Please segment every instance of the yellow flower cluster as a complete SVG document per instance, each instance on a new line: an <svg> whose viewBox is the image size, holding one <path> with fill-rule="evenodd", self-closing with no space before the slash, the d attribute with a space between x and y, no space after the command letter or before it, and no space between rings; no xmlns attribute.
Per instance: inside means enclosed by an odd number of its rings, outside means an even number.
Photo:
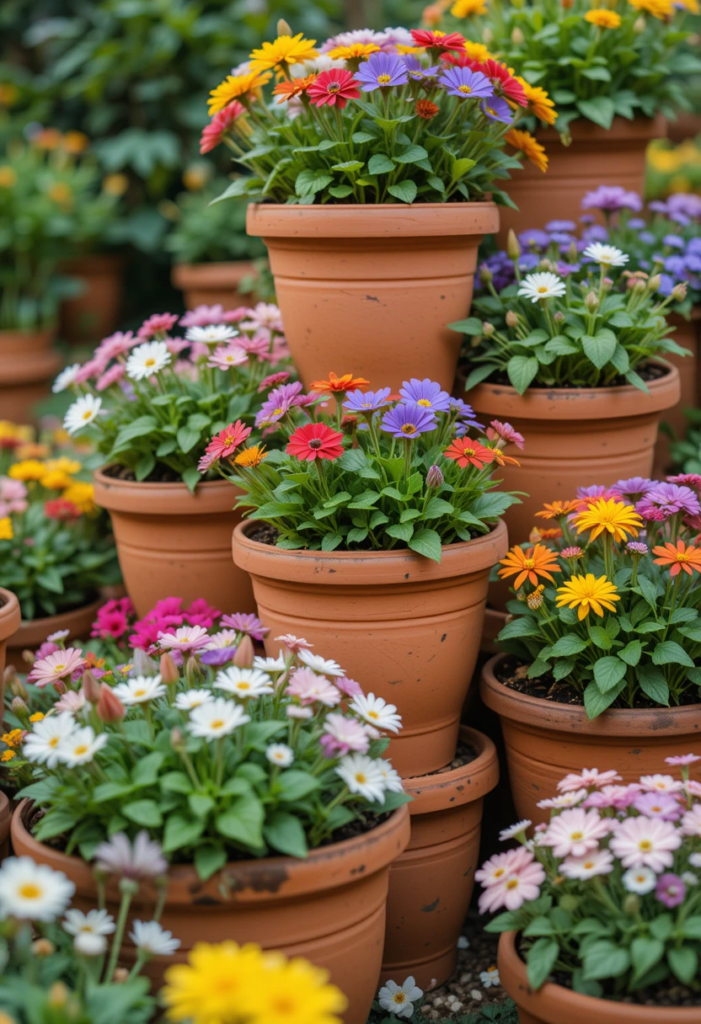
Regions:
<svg viewBox="0 0 701 1024"><path fill-rule="evenodd" d="M73 479L75 474L82 468L80 462L67 456L44 460L29 458L12 464L8 470L8 475L13 479L27 483L37 483L48 490L61 492L60 497L72 503L84 514L92 514L96 509L93 484Z"/></svg>
<svg viewBox="0 0 701 1024"><path fill-rule="evenodd" d="M14 535L11 521L9 517L2 517L0 520L0 540L12 540Z"/></svg>

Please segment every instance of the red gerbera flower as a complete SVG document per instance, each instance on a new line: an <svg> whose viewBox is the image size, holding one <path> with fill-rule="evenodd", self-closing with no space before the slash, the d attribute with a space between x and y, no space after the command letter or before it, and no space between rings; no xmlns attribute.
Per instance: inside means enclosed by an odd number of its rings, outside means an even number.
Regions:
<svg viewBox="0 0 701 1024"><path fill-rule="evenodd" d="M44 513L48 518L58 520L69 520L81 518L81 510L72 502L61 498L57 498L46 502L44 506Z"/></svg>
<svg viewBox="0 0 701 1024"><path fill-rule="evenodd" d="M445 456L457 462L459 466L465 468L469 463L480 470L487 464L493 461L495 454L493 450L481 444L480 442L465 437L455 439L444 452Z"/></svg>
<svg viewBox="0 0 701 1024"><path fill-rule="evenodd" d="M326 104L342 109L346 106L349 99L358 99L360 95L359 84L353 77L352 73L344 69L332 69L318 75L317 79L307 88L307 94L312 104L320 107Z"/></svg>
<svg viewBox="0 0 701 1024"><path fill-rule="evenodd" d="M318 458L320 459L335 460L343 454L343 434L334 430L322 423L314 422L299 428L292 434L285 451L301 460L312 461Z"/></svg>
<svg viewBox="0 0 701 1024"><path fill-rule="evenodd" d="M208 125L202 131L200 142L200 154L205 154L216 148L221 142L226 133L245 109L240 102L234 101L215 114Z"/></svg>
<svg viewBox="0 0 701 1024"><path fill-rule="evenodd" d="M455 66L462 67L466 67L471 70L482 70L480 61L470 56L464 52L455 53L451 52L445 52L440 55L440 60Z"/></svg>
<svg viewBox="0 0 701 1024"><path fill-rule="evenodd" d="M466 40L460 33L455 32L447 34L443 32L424 29L412 29L411 34L417 46L432 48L443 50L463 50Z"/></svg>
<svg viewBox="0 0 701 1024"><path fill-rule="evenodd" d="M477 65L475 69L480 71L490 79L494 87L496 96L503 96L521 106L527 106L528 102L523 87L512 75L506 65L491 58Z"/></svg>
<svg viewBox="0 0 701 1024"><path fill-rule="evenodd" d="M198 472L205 472L219 459L233 455L235 449L247 439L251 433L251 428L246 426L241 420L237 420L235 424L230 424L218 434L214 436L208 445L198 465Z"/></svg>

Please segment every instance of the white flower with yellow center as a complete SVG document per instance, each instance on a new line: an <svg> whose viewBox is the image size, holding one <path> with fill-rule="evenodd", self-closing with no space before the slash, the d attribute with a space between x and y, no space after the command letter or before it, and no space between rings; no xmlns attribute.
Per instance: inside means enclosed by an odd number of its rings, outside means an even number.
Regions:
<svg viewBox="0 0 701 1024"><path fill-rule="evenodd" d="M180 947L181 943L179 939L174 938L171 932L166 930L156 921L144 922L135 919L130 937L139 951L149 957L156 956L171 956Z"/></svg>
<svg viewBox="0 0 701 1024"><path fill-rule="evenodd" d="M68 409L64 418L64 428L69 435L73 435L96 419L100 412L103 400L90 394L86 394L78 398Z"/></svg>
<svg viewBox="0 0 701 1024"><path fill-rule="evenodd" d="M214 695L209 690L201 689L191 689L177 695L174 703L176 708L183 711L190 711L214 699Z"/></svg>
<svg viewBox="0 0 701 1024"><path fill-rule="evenodd" d="M566 292L565 282L556 274L549 272L540 272L527 275L519 287L518 296L530 299L534 302L563 296Z"/></svg>
<svg viewBox="0 0 701 1024"><path fill-rule="evenodd" d="M210 741L224 737L232 733L241 726L251 721L242 706L224 698L217 698L194 709L190 714L189 727L192 735Z"/></svg>
<svg viewBox="0 0 701 1024"><path fill-rule="evenodd" d="M60 916L68 905L75 890L74 884L61 872L54 871L46 865L37 864L29 857L7 858L0 868L0 914L3 918L10 917L26 920L51 922Z"/></svg>
<svg viewBox="0 0 701 1024"><path fill-rule="evenodd" d="M186 339L191 342L196 343L213 344L225 342L238 335L238 331L229 325L223 324L218 325L200 326L194 326L187 329L186 334Z"/></svg>
<svg viewBox="0 0 701 1024"><path fill-rule="evenodd" d="M377 760L361 754L344 755L336 769L337 774L347 786L351 793L360 795L372 802L384 802L385 787L384 776Z"/></svg>
<svg viewBox="0 0 701 1024"><path fill-rule="evenodd" d="M256 669L240 668L233 666L218 673L214 682L214 687L234 694L242 699L250 699L273 693L274 688L270 676Z"/></svg>
<svg viewBox="0 0 701 1024"><path fill-rule="evenodd" d="M57 393L65 391L74 381L81 367L81 363L75 363L63 369L56 378L52 386L52 392Z"/></svg>
<svg viewBox="0 0 701 1024"><path fill-rule="evenodd" d="M288 767L294 762L294 753L292 749L285 744L270 744L266 750L266 758L272 764L284 768Z"/></svg>
<svg viewBox="0 0 701 1024"><path fill-rule="evenodd" d="M381 759L377 763L383 778L385 789L390 792L404 792L403 782L399 774L393 767L389 761Z"/></svg>
<svg viewBox="0 0 701 1024"><path fill-rule="evenodd" d="M76 952L81 955L89 957L94 957L101 956L106 952L108 943L105 936L91 932L80 932L75 936L73 945Z"/></svg>
<svg viewBox="0 0 701 1024"><path fill-rule="evenodd" d="M402 720L395 705L389 704L381 697L377 697L372 693L367 695L359 694L353 697L350 707L357 715L373 726L379 729L396 733L400 732Z"/></svg>
<svg viewBox="0 0 701 1024"><path fill-rule="evenodd" d="M629 260L629 256L615 246L604 243L594 242L587 246L582 255L587 257L605 268L624 266Z"/></svg>
<svg viewBox="0 0 701 1024"><path fill-rule="evenodd" d="M159 372L171 362L172 356L165 342L161 341L151 341L140 345L132 351L128 358L126 366L126 373L133 380L140 381L148 378Z"/></svg>
<svg viewBox="0 0 701 1024"><path fill-rule="evenodd" d="M114 687L113 692L124 705L128 706L145 703L166 695L166 687L161 680L161 676L158 674L153 676L136 676Z"/></svg>
<svg viewBox="0 0 701 1024"><path fill-rule="evenodd" d="M423 997L423 990L416 986L414 978L410 975L401 986L389 979L385 986L380 989L378 995L379 1004L382 1009L392 1012L394 1016L409 1018L413 1015L415 1002Z"/></svg>
<svg viewBox="0 0 701 1024"><path fill-rule="evenodd" d="M70 908L66 912L62 928L68 933L75 936L84 933L88 933L100 936L105 936L113 933L116 927L113 917L104 909L94 909L85 913L76 908Z"/></svg>
<svg viewBox="0 0 701 1024"><path fill-rule="evenodd" d="M329 676L344 676L345 672L334 660L326 659L312 653L309 650L303 649L299 651L299 658L308 668L317 673Z"/></svg>
<svg viewBox="0 0 701 1024"><path fill-rule="evenodd" d="M96 753L108 743L108 736L104 733L96 735L92 727L87 726L77 729L67 737L60 742L58 749L59 760L71 767L91 762Z"/></svg>
<svg viewBox="0 0 701 1024"><path fill-rule="evenodd" d="M22 746L22 752L28 761L39 764L44 764L50 769L56 767L60 760L59 749L63 740L68 738L77 728L75 720L69 712L63 712L57 715L48 715L42 720L34 724L34 728L26 737Z"/></svg>

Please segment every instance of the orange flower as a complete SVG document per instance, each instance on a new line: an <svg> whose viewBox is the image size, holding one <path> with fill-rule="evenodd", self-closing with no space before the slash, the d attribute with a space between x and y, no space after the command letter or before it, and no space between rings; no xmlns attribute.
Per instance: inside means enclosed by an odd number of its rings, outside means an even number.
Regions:
<svg viewBox="0 0 701 1024"><path fill-rule="evenodd" d="M508 131L504 137L505 141L516 149L522 151L528 160L542 172L546 172L548 167L548 159L544 148L529 132L520 130L514 128Z"/></svg>
<svg viewBox="0 0 701 1024"><path fill-rule="evenodd" d="M506 568L498 570L499 577L503 579L518 574L513 585L517 591L527 578L533 585L537 585L540 576L554 583L552 572L562 572L557 562L555 553L544 545L536 544L525 551L516 544L500 563Z"/></svg>
<svg viewBox="0 0 701 1024"><path fill-rule="evenodd" d="M561 538L563 535L563 531L559 528L544 528L534 527L529 536L529 542L534 543L541 540L553 540Z"/></svg>
<svg viewBox="0 0 701 1024"><path fill-rule="evenodd" d="M580 502L577 500L572 500L560 501L558 500L553 502L544 504L543 510L536 513L536 517L547 519L560 518L580 509Z"/></svg>
<svg viewBox="0 0 701 1024"><path fill-rule="evenodd" d="M493 450L494 456L494 460L498 466L502 467L508 464L511 465L515 465L520 467L520 462L515 458L504 454L502 450L497 448Z"/></svg>
<svg viewBox="0 0 701 1024"><path fill-rule="evenodd" d="M686 545L684 541L680 539L674 544L667 542L662 546L653 547L653 553L661 557L654 559L656 564L670 567L670 577L674 578L682 570L691 576L694 570L701 573L701 548Z"/></svg>
<svg viewBox="0 0 701 1024"><path fill-rule="evenodd" d="M494 450L486 447L479 442L465 437L455 439L443 453L445 457L455 461L464 469L469 463L479 469L493 461L495 454Z"/></svg>
<svg viewBox="0 0 701 1024"><path fill-rule="evenodd" d="M370 382L363 378L354 378L351 372L340 377L331 371L328 376L328 380L312 382L310 390L317 392L333 393L340 392L345 392L357 389L363 386L368 386Z"/></svg>
<svg viewBox="0 0 701 1024"><path fill-rule="evenodd" d="M279 96L278 103L282 103L300 95L305 92L308 88L317 78L317 74L311 74L302 78L286 80L282 81L273 88L273 95Z"/></svg>

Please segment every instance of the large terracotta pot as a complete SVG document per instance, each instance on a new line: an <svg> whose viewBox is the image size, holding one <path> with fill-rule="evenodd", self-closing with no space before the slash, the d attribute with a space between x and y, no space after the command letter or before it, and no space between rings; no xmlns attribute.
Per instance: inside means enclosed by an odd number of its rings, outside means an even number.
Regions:
<svg viewBox="0 0 701 1024"><path fill-rule="evenodd" d="M199 305L210 305L221 304L226 311L242 306L252 306L258 300L254 293L240 294L239 289L242 279L255 275L255 265L250 261L233 261L196 264L179 264L174 266L171 273L172 284L183 292L186 309L192 309Z"/></svg>
<svg viewBox="0 0 701 1024"><path fill-rule="evenodd" d="M661 415L662 422L671 427L676 437L685 436L688 420L684 411L690 409L698 409L701 405L701 307L696 307L692 312L690 321L673 313L669 318L675 329L673 336L676 343L690 351L690 356L671 355L667 357L670 363L678 368L680 375L681 394L678 403ZM669 452L670 440L666 433L660 431L655 448L654 471L656 476L663 476L669 468L670 460Z"/></svg>
<svg viewBox="0 0 701 1024"><path fill-rule="evenodd" d="M388 756L403 777L422 775L447 765L453 758L458 736L461 709L471 681L479 647L490 568L503 556L507 546L507 531L501 521L489 535L443 548L440 564L407 550L379 552L352 552L288 551L251 540L247 535L253 524L242 524L234 530L233 551L236 564L251 575L259 617L271 629L265 641L267 653L276 655L280 646L274 638L288 632L309 640L321 654L331 654L362 687L396 705L404 721L401 733L390 744Z"/></svg>
<svg viewBox="0 0 701 1024"><path fill-rule="evenodd" d="M62 272L82 280L83 290L81 294L62 303L60 321L61 336L70 342L95 344L116 330L118 326L124 291L124 257L117 253L92 253L63 263Z"/></svg>
<svg viewBox="0 0 701 1024"><path fill-rule="evenodd" d="M509 932L501 934L498 951L498 967L501 984L517 1005L520 1024L624 1024L698 1024L701 1014L699 1007L656 1007L605 1000L579 994L562 986L547 981L539 991L534 991L528 982L526 966L516 950L516 932Z"/></svg>
<svg viewBox="0 0 701 1024"><path fill-rule="evenodd" d="M480 649L482 653L496 654L500 651L496 639L501 630L506 625L507 617L507 613L488 606L485 611L485 616Z"/></svg>
<svg viewBox="0 0 701 1024"><path fill-rule="evenodd" d="M14 594L6 589L0 588L0 724L2 724L5 691L4 676L7 643L20 627L21 617L19 602Z"/></svg>
<svg viewBox="0 0 701 1024"><path fill-rule="evenodd" d="M570 772L579 772L583 768L616 769L626 784L635 781L643 774L669 772L664 758L684 753L701 754L701 704L666 708L608 710L594 720L589 720L583 706L561 704L530 696L509 688L500 682L495 673L495 666L505 655L496 655L485 664L481 678L481 695L485 704L499 715L506 748L511 792L519 819L529 819L535 823L549 820L549 813L536 807L539 801L555 795L557 782Z"/></svg>
<svg viewBox="0 0 701 1024"><path fill-rule="evenodd" d="M61 364L60 356L51 349L54 334L53 330L24 331L20 330L0 330L0 418L19 424L35 422L34 406L48 396L51 383Z"/></svg>
<svg viewBox="0 0 701 1024"><path fill-rule="evenodd" d="M505 489L525 492L521 504L512 506L505 514L511 544L526 541L533 527L538 524L535 514L546 501L574 498L577 487L593 484L608 485L623 477L651 476L658 425L661 417L680 400L680 371L673 366L669 373L649 383L649 395L632 386L585 389L530 388L523 397L511 386L485 383L470 390L466 396L481 421L488 422L494 418L511 423L525 438L525 450L517 453L520 466L506 466L501 473Z"/></svg>
<svg viewBox="0 0 701 1024"><path fill-rule="evenodd" d="M181 597L186 605L200 597L226 613L255 611L255 605L248 575L230 565L231 531L241 520L241 513L232 510L240 491L225 481L204 482L198 485L193 495L183 483L138 483L110 477L101 470L94 474L96 504L110 511L120 565L126 588L140 618L145 616L158 600L168 597Z"/></svg>
<svg viewBox="0 0 701 1024"><path fill-rule="evenodd" d="M393 979L401 983L410 974L424 991L444 984L454 972L457 955L457 943L467 912L474 885L474 871L478 860L484 796L497 786L499 775L497 754L493 742L481 733L463 726L459 738L477 751L476 759L462 767L449 771L405 780L405 791L414 798L409 807L411 818L411 838L407 849L391 866L387 908L387 923L381 980Z"/></svg>
<svg viewBox="0 0 701 1024"><path fill-rule="evenodd" d="M173 958L155 957L146 972L159 984L165 968L172 962L184 962L197 942L219 943L228 940L257 943L265 949L279 950L291 957L301 956L330 971L332 981L347 995L350 1005L344 1016L344 1024L366 1024L380 975L390 863L406 849L410 834L409 815L406 804L378 827L352 839L313 850L305 860L283 857L234 861L203 884L192 866L178 865L169 868L167 898L160 923L182 941L180 948ZM85 910L97 905L97 888L90 866L77 857L68 856L34 839L25 827L31 806L23 800L12 818L13 851L64 872L77 886L73 905ZM130 917L149 921L157 895L153 888L145 883L131 906ZM106 890L106 908L116 917L119 901L117 885L111 881ZM125 960L133 959L133 951L126 947Z"/></svg>
<svg viewBox="0 0 701 1024"><path fill-rule="evenodd" d="M536 132L538 141L545 147L549 162L546 175L526 160L521 170L511 171L511 179L501 184L519 210L503 207L498 238L500 247L504 246L509 229L513 229L517 234L529 228L540 227L553 220L571 220L576 222L581 214L581 202L585 194L603 184L622 186L643 195L646 165L645 154L649 142L665 135L664 119L640 118L630 121L617 116L608 131L582 118L571 124L572 143L568 146L561 145L559 133L554 127Z"/></svg>
<svg viewBox="0 0 701 1024"><path fill-rule="evenodd" d="M247 233L262 236L267 246L279 304L293 360L306 387L314 381L326 379L329 372L349 373L369 379L373 387L389 386L397 390L404 379L429 377L450 391L454 378L460 345L459 337L445 325L467 315L471 302L478 247L483 235L497 230L500 213L493 202L474 203L299 206L250 204L247 213Z"/></svg>
<svg viewBox="0 0 701 1024"><path fill-rule="evenodd" d="M10 832L12 812L12 805L10 800L4 792L0 791L0 862L10 855Z"/></svg>
<svg viewBox="0 0 701 1024"><path fill-rule="evenodd" d="M28 650L34 651L45 641L48 636L60 630L68 629L69 633L65 640L67 645L77 640L85 641L89 639L92 625L95 620L97 611L105 601L101 598L79 608L52 616L22 621L7 647L7 664L13 664L18 671L23 671L25 666L22 656L23 651Z"/></svg>

